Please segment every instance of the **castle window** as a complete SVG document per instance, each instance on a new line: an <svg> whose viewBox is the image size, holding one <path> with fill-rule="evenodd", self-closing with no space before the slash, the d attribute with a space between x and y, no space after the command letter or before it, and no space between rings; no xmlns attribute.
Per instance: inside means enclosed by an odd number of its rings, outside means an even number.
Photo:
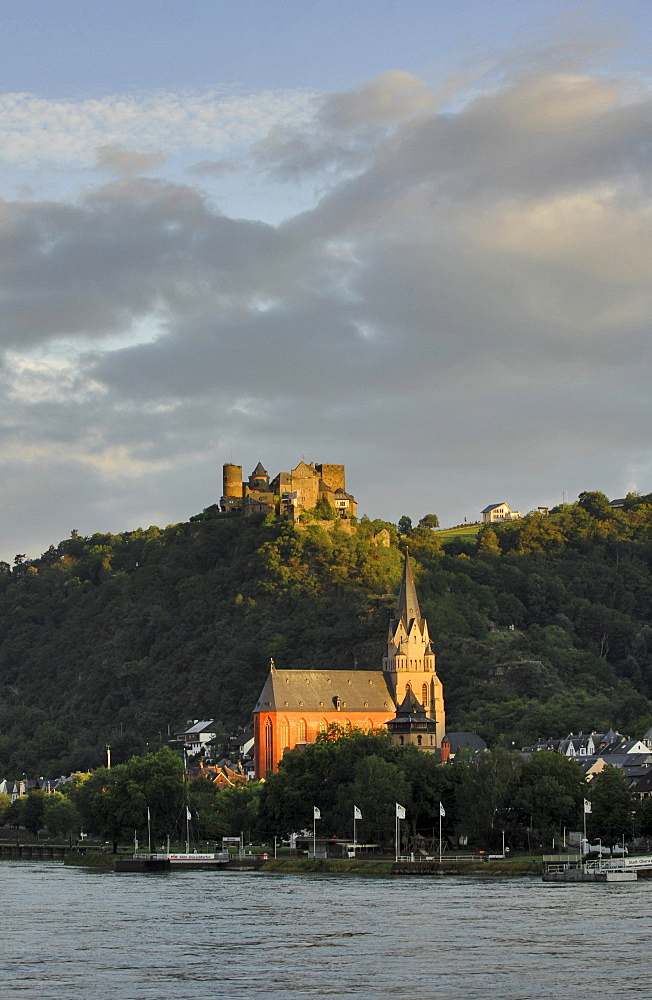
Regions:
<svg viewBox="0 0 652 1000"><path fill-rule="evenodd" d="M422 703L424 707L428 707L428 685L424 683L422 686Z"/></svg>
<svg viewBox="0 0 652 1000"><path fill-rule="evenodd" d="M402 735L398 737L400 738L399 739L400 745L404 745L404 738Z"/></svg>
<svg viewBox="0 0 652 1000"><path fill-rule="evenodd" d="M422 745L422 737L423 736L419 735L417 737L417 742L419 746Z"/></svg>
<svg viewBox="0 0 652 1000"><path fill-rule="evenodd" d="M297 724L297 743L303 743L307 742L307 731L306 722L304 719L300 719Z"/></svg>

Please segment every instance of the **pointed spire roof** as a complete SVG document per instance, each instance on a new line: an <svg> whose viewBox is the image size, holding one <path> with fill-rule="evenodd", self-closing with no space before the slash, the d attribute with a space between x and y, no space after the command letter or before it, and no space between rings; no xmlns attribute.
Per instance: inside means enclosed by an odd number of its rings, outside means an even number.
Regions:
<svg viewBox="0 0 652 1000"><path fill-rule="evenodd" d="M396 620L403 618L407 625L414 619L421 619L417 595L408 550L406 550L402 580L395 617Z"/></svg>
<svg viewBox="0 0 652 1000"><path fill-rule="evenodd" d="M268 473L267 472L260 461L259 461L257 465L252 474L252 477L267 477Z"/></svg>
<svg viewBox="0 0 652 1000"><path fill-rule="evenodd" d="M426 710L416 697L411 687L409 687L403 701L398 708L396 713L397 717L400 715L421 715L425 716Z"/></svg>

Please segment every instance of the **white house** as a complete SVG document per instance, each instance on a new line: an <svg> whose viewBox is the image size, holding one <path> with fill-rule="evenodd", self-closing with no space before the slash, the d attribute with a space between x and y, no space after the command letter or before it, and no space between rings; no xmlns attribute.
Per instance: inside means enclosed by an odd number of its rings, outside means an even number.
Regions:
<svg viewBox="0 0 652 1000"><path fill-rule="evenodd" d="M488 523L520 519L522 516L521 512L516 510L512 511L507 503L503 502L494 504L488 506L482 510L483 523Z"/></svg>
<svg viewBox="0 0 652 1000"><path fill-rule="evenodd" d="M174 735L175 739L183 744L183 747L186 752L193 755L201 751L205 745L216 737L215 724L215 720L192 720L185 728L175 732Z"/></svg>

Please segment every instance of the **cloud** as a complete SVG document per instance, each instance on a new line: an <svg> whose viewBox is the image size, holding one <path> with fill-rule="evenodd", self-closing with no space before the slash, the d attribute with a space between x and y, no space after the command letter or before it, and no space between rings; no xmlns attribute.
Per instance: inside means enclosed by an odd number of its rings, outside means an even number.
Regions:
<svg viewBox="0 0 652 1000"><path fill-rule="evenodd" d="M601 488L620 493L634 468L649 469L650 188L647 173L652 102L639 83L538 66L496 87L443 107L423 82L407 74L387 74L354 92L327 95L313 104L310 119L272 132L255 149L261 167L288 181L309 177L322 191L314 206L276 226L226 217L194 186L134 175L149 164L123 142L103 154L106 162L122 164L126 176L86 191L74 201L17 201L0 203L1 345L6 349L0 459L9 468L66 465L73 481L115 483L117 512L142 511L142 484L159 482L177 511L182 478L200 482L202 467L218 468L228 445L285 468L302 454L348 462L351 488L369 513L396 516L423 495L423 506L457 522L504 493L518 508L556 501L564 489ZM196 161L195 177L225 164Z"/></svg>
<svg viewBox="0 0 652 1000"><path fill-rule="evenodd" d="M26 93L7 93L0 95L0 159L10 163L28 166L51 162L82 164L94 162L98 150L111 147L127 152L155 154L162 150L169 155L190 149L220 151L234 146L251 144L261 138L278 121L297 121L305 118L313 96L300 91L262 91L251 93L214 89L203 92L127 94L77 100L53 100Z"/></svg>
<svg viewBox="0 0 652 1000"><path fill-rule="evenodd" d="M188 167L187 172L188 174L200 177L205 176L220 178L230 173L239 171L242 167L236 161L228 159L222 159L220 160L203 160Z"/></svg>
<svg viewBox="0 0 652 1000"><path fill-rule="evenodd" d="M164 163L164 157L160 152L146 153L125 150L113 145L106 145L99 148L96 152L96 165L98 169L120 176L129 176L157 169Z"/></svg>

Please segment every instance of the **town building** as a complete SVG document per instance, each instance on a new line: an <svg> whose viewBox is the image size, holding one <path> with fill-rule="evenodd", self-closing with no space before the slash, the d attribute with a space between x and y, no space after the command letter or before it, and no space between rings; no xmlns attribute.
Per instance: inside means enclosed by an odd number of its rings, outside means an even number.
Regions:
<svg viewBox="0 0 652 1000"><path fill-rule="evenodd" d="M436 664L426 619L421 616L409 555L406 554L400 591L396 611L389 625L386 653L380 670L317 669L308 671L280 669L271 663L270 672L254 710L255 775L258 779L276 770L285 750L310 744L333 723L347 729L374 730L393 723L389 728L399 743L401 735L430 752L439 749L445 732L445 716L442 684L436 672ZM411 729L410 721L402 717L414 714L413 724L424 725L422 729ZM416 702L419 707L413 714L411 706Z"/></svg>
<svg viewBox="0 0 652 1000"><path fill-rule="evenodd" d="M483 523L490 523L508 521L519 519L523 516L520 511L514 510L512 511L507 503L503 502L490 505L481 510Z"/></svg>
<svg viewBox="0 0 652 1000"><path fill-rule="evenodd" d="M220 500L220 507L223 513L237 511L248 517L253 514L276 512L296 522L303 512L314 509L320 501L326 501L343 520L357 516L357 506L354 496L346 491L345 466L336 464L318 464L302 461L290 472L279 472L272 480L260 461L246 481L242 474L242 466L226 463L223 467L223 494Z"/></svg>
<svg viewBox="0 0 652 1000"><path fill-rule="evenodd" d="M174 732L174 739L181 744L185 753L189 755L194 755L206 750L206 745L216 737L215 720L190 720L185 727Z"/></svg>

